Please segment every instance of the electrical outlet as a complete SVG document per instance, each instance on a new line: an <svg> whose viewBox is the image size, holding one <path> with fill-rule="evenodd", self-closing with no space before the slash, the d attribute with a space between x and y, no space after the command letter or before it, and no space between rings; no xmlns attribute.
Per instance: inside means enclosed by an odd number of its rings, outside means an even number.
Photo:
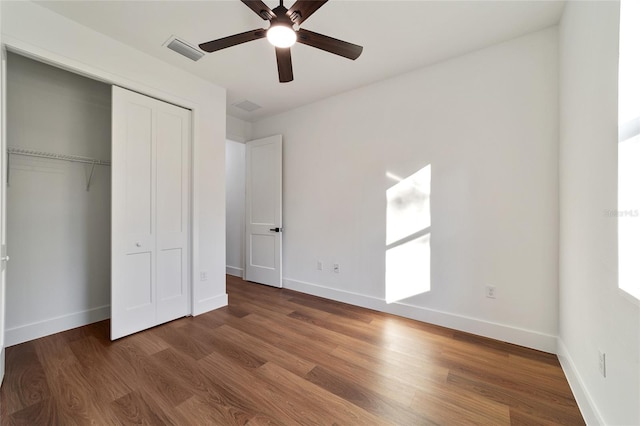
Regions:
<svg viewBox="0 0 640 426"><path fill-rule="evenodd" d="M340 265L338 263L334 263L333 266L333 272L336 273L340 273Z"/></svg>
<svg viewBox="0 0 640 426"><path fill-rule="evenodd" d="M496 298L496 290L495 286L486 286L485 290L485 294L487 298Z"/></svg>
<svg viewBox="0 0 640 426"><path fill-rule="evenodd" d="M602 376L606 378L606 355L603 351L598 351L599 361L599 371Z"/></svg>
<svg viewBox="0 0 640 426"><path fill-rule="evenodd" d="M200 281L207 281L208 277L208 275L206 271L201 271L200 274Z"/></svg>
<svg viewBox="0 0 640 426"><path fill-rule="evenodd" d="M317 270L322 271L323 269L323 262L319 260L317 262Z"/></svg>

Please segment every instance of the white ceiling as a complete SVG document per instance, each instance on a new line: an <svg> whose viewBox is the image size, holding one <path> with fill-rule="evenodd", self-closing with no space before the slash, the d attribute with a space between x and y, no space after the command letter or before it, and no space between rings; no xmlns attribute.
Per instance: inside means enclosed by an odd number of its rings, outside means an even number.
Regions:
<svg viewBox="0 0 640 426"><path fill-rule="evenodd" d="M41 1L40 5L147 53L199 76L227 89L228 114L252 122L336 94L407 72L499 42L554 25L560 20L565 1L416 1L331 0L302 24L304 28L364 46L364 51L358 60L352 61L299 43L292 47L294 82L281 84L278 80L274 49L265 38L209 54L195 63L162 46L172 34L195 45L207 41L258 28L265 28L269 25L238 0L186 1ZM247 99L263 107L249 114L232 105ZM264 0L269 7L277 6L277 0ZM294 0L287 0L284 5L290 7Z"/></svg>

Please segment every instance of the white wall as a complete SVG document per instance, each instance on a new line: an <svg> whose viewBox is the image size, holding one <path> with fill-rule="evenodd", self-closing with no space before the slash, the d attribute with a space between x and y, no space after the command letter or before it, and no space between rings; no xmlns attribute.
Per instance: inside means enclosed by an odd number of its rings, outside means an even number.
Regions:
<svg viewBox="0 0 640 426"><path fill-rule="evenodd" d="M225 169L226 97L224 89L183 71L30 2L1 2L2 12L2 40L10 49L83 74L192 109L194 118L193 175L193 276L200 277L200 272L207 272L208 281L195 280L193 290L193 313L198 314L228 304L225 289Z"/></svg>
<svg viewBox="0 0 640 426"><path fill-rule="evenodd" d="M557 135L558 131L557 34L554 27L363 88L345 93L253 124L253 138L276 134L284 134L284 274L286 287L391 312L540 349L554 352L557 332L558 216ZM432 167L431 291L396 304L385 304L385 191L396 183L387 173L405 178L430 163ZM316 269L317 260L342 266L340 274ZM497 299L485 298L485 285L497 286Z"/></svg>
<svg viewBox="0 0 640 426"><path fill-rule="evenodd" d="M96 165L88 192L86 186L92 165L12 155L10 159L10 181L7 190L7 244L11 249L11 261L7 268L7 296L6 329L8 344L15 344L46 332L52 322L79 316L88 322L109 315L110 291L110 167ZM111 86L10 53L7 68L7 145L11 147L107 160L111 159Z"/></svg>
<svg viewBox="0 0 640 426"><path fill-rule="evenodd" d="M227 140L226 145L226 263L227 273L235 276L242 277L244 269L245 195L245 147L244 143Z"/></svg>
<svg viewBox="0 0 640 426"><path fill-rule="evenodd" d="M591 424L640 425L640 308L621 293L617 287L617 223L615 218L605 215L605 211L617 209L617 83L619 6L618 2L568 2L560 25L561 83L560 180L560 285L559 355L586 420ZM600 375L598 365L598 350L606 353L607 368L606 379Z"/></svg>
<svg viewBox="0 0 640 426"><path fill-rule="evenodd" d="M245 121L232 116L227 115L226 120L227 139L238 142L245 142L251 139L251 135L252 127L251 123Z"/></svg>

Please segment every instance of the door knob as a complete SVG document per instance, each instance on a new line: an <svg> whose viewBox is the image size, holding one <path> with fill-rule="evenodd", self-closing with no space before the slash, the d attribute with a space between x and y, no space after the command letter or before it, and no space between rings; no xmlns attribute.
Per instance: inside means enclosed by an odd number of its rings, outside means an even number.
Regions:
<svg viewBox="0 0 640 426"><path fill-rule="evenodd" d="M0 259L2 261L7 261L7 263L10 259L11 258L7 255L8 256L2 256Z"/></svg>
<svg viewBox="0 0 640 426"><path fill-rule="evenodd" d="M142 244L139 242L137 242L135 243L136 247L142 247Z"/></svg>
<svg viewBox="0 0 640 426"><path fill-rule="evenodd" d="M277 227L275 228L271 228L270 231L275 232L281 232L282 228Z"/></svg>

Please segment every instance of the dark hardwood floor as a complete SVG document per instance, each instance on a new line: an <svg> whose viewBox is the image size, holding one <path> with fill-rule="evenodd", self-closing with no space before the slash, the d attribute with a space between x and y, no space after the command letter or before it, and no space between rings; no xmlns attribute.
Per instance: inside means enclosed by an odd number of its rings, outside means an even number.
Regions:
<svg viewBox="0 0 640 426"><path fill-rule="evenodd" d="M184 318L113 342L109 341L109 324L105 321L10 347L6 353L6 376L0 392L0 425L168 424L185 425L267 424L418 425L427 424L486 425L585 424L557 360L553 355L286 290L275 289L228 277L229 306L194 318Z"/></svg>

